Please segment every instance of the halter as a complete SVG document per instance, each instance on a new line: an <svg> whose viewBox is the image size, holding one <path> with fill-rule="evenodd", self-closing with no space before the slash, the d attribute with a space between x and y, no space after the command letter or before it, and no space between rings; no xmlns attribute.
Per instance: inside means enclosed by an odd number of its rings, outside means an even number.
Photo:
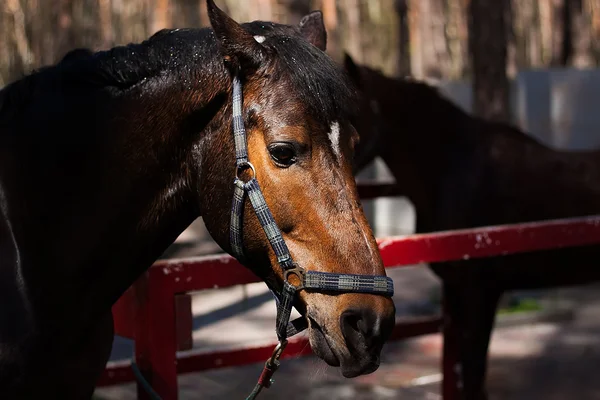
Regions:
<svg viewBox="0 0 600 400"><path fill-rule="evenodd" d="M287 344L287 338L307 328L306 318L302 317L290 322L291 311L297 294L300 290L327 292L356 293L367 293L391 297L394 292L392 279L386 276L320 272L306 270L294 262L281 233L266 202L256 178L256 170L248 159L247 138L242 113L243 98L241 80L234 74L232 103L233 109L233 129L236 159L236 173L230 225L230 243L235 257L243 263L245 259L243 248L243 214L245 198L248 197L271 246L277 258L278 263L283 272L283 286L280 292L270 286L277 303L277 312L276 331L279 342L265 366L257 384L247 400L255 398L262 389L270 387L272 376L279 366L279 359ZM246 182L240 178L240 172L250 169L251 177ZM300 283L296 285L289 283L290 276L295 276Z"/></svg>

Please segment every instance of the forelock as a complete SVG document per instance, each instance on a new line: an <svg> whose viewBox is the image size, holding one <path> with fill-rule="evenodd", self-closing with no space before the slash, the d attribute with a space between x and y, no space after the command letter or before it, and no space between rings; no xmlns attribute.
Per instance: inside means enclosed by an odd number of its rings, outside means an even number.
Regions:
<svg viewBox="0 0 600 400"><path fill-rule="evenodd" d="M261 43L274 57L274 69L278 79L284 79L289 82L294 93L290 95L303 102L314 117L327 126L333 122L347 120L356 113L357 101L356 93L345 73L327 54L314 46L303 38L296 27L268 22L257 21L243 25L252 35L260 37Z"/></svg>

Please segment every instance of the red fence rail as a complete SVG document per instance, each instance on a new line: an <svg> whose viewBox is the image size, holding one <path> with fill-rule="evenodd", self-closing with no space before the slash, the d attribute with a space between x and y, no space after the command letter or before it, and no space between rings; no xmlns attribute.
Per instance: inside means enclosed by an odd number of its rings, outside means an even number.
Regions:
<svg viewBox="0 0 600 400"><path fill-rule="evenodd" d="M264 361L271 353L275 342L258 346L214 352L193 353L177 358L176 351L192 349L191 333L192 319L190 296L186 292L259 282L255 275L227 254L186 259L158 261L131 287L113 308L116 334L136 340L136 361L152 386L165 400L177 399L177 374ZM577 218L434 233L377 239L385 267L393 267L422 263L497 256L565 247L600 244L600 216ZM442 318L425 318L418 320L397 323L391 339L398 339L438 332L442 329ZM134 380L129 363L109 365L99 382L99 386L129 382ZM359 188L361 195L365 198L400 194L394 185L366 185ZM291 341L284 354L284 358L306 354L311 351L304 338ZM138 387L138 398L145 399L147 395Z"/></svg>

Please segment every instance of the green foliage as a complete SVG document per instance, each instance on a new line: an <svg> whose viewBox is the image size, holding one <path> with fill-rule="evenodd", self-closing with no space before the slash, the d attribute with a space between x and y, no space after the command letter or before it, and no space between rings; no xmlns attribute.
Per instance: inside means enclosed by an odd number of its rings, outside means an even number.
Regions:
<svg viewBox="0 0 600 400"><path fill-rule="evenodd" d="M539 311L543 308L537 300L530 298L524 298L526 299L521 299L515 302L507 307L502 308L498 310L498 315L512 314L524 312Z"/></svg>

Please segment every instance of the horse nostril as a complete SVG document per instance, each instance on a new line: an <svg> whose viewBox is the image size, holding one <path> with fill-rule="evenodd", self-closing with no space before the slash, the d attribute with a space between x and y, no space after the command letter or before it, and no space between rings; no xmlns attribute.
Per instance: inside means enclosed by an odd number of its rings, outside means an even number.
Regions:
<svg viewBox="0 0 600 400"><path fill-rule="evenodd" d="M340 318L340 324L342 333L350 350L366 350L379 345L382 340L380 319L376 313L370 309L351 309L343 312Z"/></svg>

